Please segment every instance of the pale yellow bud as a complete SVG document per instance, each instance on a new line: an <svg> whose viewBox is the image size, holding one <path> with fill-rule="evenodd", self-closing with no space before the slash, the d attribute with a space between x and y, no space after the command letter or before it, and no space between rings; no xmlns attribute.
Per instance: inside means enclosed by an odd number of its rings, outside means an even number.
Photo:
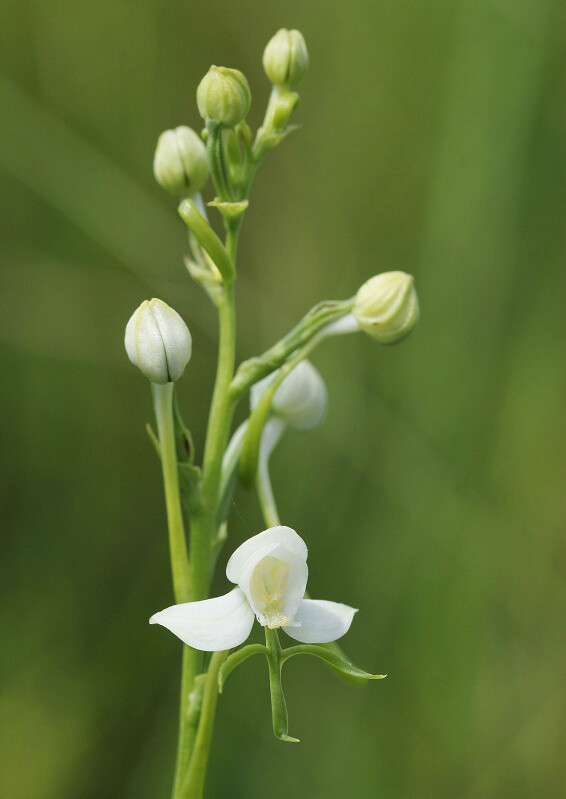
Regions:
<svg viewBox="0 0 566 799"><path fill-rule="evenodd" d="M419 306L412 276L400 271L391 271L374 276L361 286L356 296L353 312L356 319L363 330L383 344L392 344L400 340L410 332L419 319Z"/></svg>
<svg viewBox="0 0 566 799"><path fill-rule="evenodd" d="M274 85L287 89L291 89L298 85L305 75L309 66L309 55L303 35L297 30L280 29L271 39L264 50L263 59L263 65L267 76Z"/></svg>

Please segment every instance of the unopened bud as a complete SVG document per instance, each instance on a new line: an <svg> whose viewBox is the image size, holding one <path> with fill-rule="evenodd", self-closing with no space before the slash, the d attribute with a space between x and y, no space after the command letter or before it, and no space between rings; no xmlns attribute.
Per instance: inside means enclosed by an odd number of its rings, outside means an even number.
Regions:
<svg viewBox="0 0 566 799"><path fill-rule="evenodd" d="M149 301L144 301L134 313L126 326L125 339L125 347L129 358L151 382L159 384L174 382L180 379L191 356L192 342L190 331L180 315L161 300L155 298Z"/></svg>
<svg viewBox="0 0 566 799"><path fill-rule="evenodd" d="M319 425L325 414L328 402L326 387L321 375L310 362L305 360L300 362L285 378L276 391L272 401L272 408L275 414L284 419L292 429L305 430L313 428ZM278 372L276 371L254 385L251 390L250 404L252 410L256 407L265 391L277 376Z"/></svg>
<svg viewBox="0 0 566 799"><path fill-rule="evenodd" d="M205 145L196 132L187 126L180 126L174 129L164 131L159 137L155 153L153 165L154 174L158 183L175 197L182 198L196 194L203 188L207 180L209 171Z"/></svg>
<svg viewBox="0 0 566 799"><path fill-rule="evenodd" d="M201 81L197 89L197 103L200 115L206 120L212 120L230 128L235 126L243 120L247 114L251 103L251 94L248 82L243 73L238 70L224 67L211 66L208 72Z"/></svg>
<svg viewBox="0 0 566 799"><path fill-rule="evenodd" d="M282 28L274 35L265 48L263 56L263 65L267 76L274 85L287 89L291 89L298 85L305 75L309 66L309 55L303 35L297 30L289 30Z"/></svg>
<svg viewBox="0 0 566 799"><path fill-rule="evenodd" d="M353 311L355 317L363 330L383 344L392 344L400 340L410 332L419 319L419 306L412 276L400 271L391 271L374 276L361 286L357 293Z"/></svg>

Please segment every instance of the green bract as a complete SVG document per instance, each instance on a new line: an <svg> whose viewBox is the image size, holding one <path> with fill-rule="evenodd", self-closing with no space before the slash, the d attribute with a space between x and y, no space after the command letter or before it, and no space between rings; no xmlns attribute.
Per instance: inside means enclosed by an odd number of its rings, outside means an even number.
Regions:
<svg viewBox="0 0 566 799"><path fill-rule="evenodd" d="M218 67L213 65L201 81L197 90L197 103L199 112L205 121L211 120L230 128L235 126L245 118L251 103L251 94L248 82L243 73L238 70L224 67Z"/></svg>

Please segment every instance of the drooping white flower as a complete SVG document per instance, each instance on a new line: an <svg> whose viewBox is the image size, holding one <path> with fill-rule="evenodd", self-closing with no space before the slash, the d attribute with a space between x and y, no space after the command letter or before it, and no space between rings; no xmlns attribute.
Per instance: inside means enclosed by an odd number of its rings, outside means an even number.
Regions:
<svg viewBox="0 0 566 799"><path fill-rule="evenodd" d="M152 616L149 623L163 625L191 647L206 651L217 651L230 649L240 645L249 637L255 616L261 625L273 629L283 628L289 636L303 643L325 643L337 640L347 632L357 610L349 606L331 601L304 599L308 573L307 564L307 548L302 538L293 529L283 526L275 526L249 539L237 548L229 560L226 572L228 579L238 586L225 595L217 598L174 605Z"/></svg>
<svg viewBox="0 0 566 799"><path fill-rule="evenodd" d="M272 409L274 413L285 421L293 430L307 430L318 426L325 415L328 403L328 398L325 384L321 376L314 366L306 359L297 364L282 382L275 393L272 402ZM249 403L252 410L256 407L265 392L279 374L279 369L252 386Z"/></svg>

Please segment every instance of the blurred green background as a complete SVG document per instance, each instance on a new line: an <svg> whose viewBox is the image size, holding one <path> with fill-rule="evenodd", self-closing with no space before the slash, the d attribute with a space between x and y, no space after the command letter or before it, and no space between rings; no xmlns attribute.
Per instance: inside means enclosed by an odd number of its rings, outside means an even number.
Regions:
<svg viewBox="0 0 566 799"><path fill-rule="evenodd" d="M169 796L176 734L179 648L174 637L147 624L150 614L172 602L159 468L143 429L152 412L148 384L128 362L123 349L124 323L143 298L160 296L182 313L193 333L194 355L180 390L185 414L201 449L217 344L214 316L181 264L187 238L172 201L152 180L152 152L160 130L183 123L200 128L193 93L210 62L242 68L253 86L252 125L259 125L270 89L260 67L263 46L279 26L299 27L307 37L312 67L301 88L300 129L269 157L258 174L242 236L238 296L240 359L266 348L319 299L348 297L375 272L399 269L415 274L423 318L413 336L389 350L360 335L325 344L313 359L328 383L331 405L323 427L307 435L289 435L273 458L274 481L283 520L304 535L310 550L311 592L362 608L344 644L360 666L389 674L387 680L360 689L340 682L318 662L296 658L285 673L291 730L302 744L286 747L271 736L266 665L252 659L234 674L221 698L207 796L235 799L355 797L385 799L550 799L566 796L566 644L565 203L564 6L562 0L388 0L253 2L150 0L5 0L0 7L0 278L2 531L1 585L0 796L10 799L152 799ZM254 498L241 490L236 497L227 550L263 528ZM213 591L227 590L221 569Z"/></svg>

